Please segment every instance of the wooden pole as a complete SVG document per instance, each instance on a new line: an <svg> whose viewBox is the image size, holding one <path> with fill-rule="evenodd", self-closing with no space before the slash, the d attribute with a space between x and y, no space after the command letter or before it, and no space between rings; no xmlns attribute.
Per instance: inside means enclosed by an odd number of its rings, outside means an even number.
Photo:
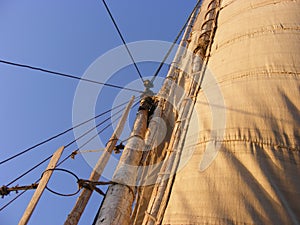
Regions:
<svg viewBox="0 0 300 225"><path fill-rule="evenodd" d="M125 110L118 124L107 145L103 153L99 159L90 175L89 181L98 181L101 176L106 165L115 146L124 128L125 123L134 100L134 97L132 97ZM68 216L64 224L65 225L77 225L82 214L92 194L92 190L86 189L86 188L82 190L82 191L76 202L76 203L71 212Z"/></svg>
<svg viewBox="0 0 300 225"><path fill-rule="evenodd" d="M174 181L181 155L190 120L192 115L195 104L196 98L192 97L197 96L199 89L201 85L201 79L204 75L208 61L210 51L216 24L215 19L216 21L220 8L217 0L217 6L214 13L214 22L212 26L210 36L209 43L204 49L206 54L204 54L203 60L199 55L195 57L193 64L192 62L193 74L192 81L186 91L189 95L181 104L177 122L172 134L172 136L168 148L172 149L172 153L168 153L165 159L157 179L157 182L153 190L145 216L142 225L152 225L161 224L167 205L168 199L170 195L172 186Z"/></svg>
<svg viewBox="0 0 300 225"><path fill-rule="evenodd" d="M168 72L167 77L172 79L166 79L166 80L157 97L160 98L159 103L154 113L153 118L159 117L163 118L167 118L171 120L173 112L172 107L168 104L164 103L166 98L168 100L173 86L175 83L178 87L177 80L179 73L175 71L183 68L181 60L184 56L187 50L187 44L189 39L199 11L202 4L197 4L187 25L185 31L181 40L175 56ZM151 196L153 187L152 185L140 185L138 192L138 197L137 201L135 205L133 214L131 218L131 225L141 225L142 221L145 216L145 212L147 208L148 202ZM148 130L149 135L146 134L145 143L155 143L157 138L161 140L159 135L159 125L154 121L150 119ZM143 152L147 153L151 153L145 158L145 162L141 163L148 163L151 161L154 163L157 159L154 149L149 150ZM149 171L145 171L142 180L144 180L148 173L154 172L150 169Z"/></svg>
<svg viewBox="0 0 300 225"><path fill-rule="evenodd" d="M62 146L54 153L47 167L45 172L42 177L34 194L31 199L31 200L26 209L21 219L18 224L19 225L26 225L28 222L40 198L53 172L54 171L50 169L54 169L56 167L58 160L59 160L64 149L64 146Z"/></svg>
<svg viewBox="0 0 300 225"><path fill-rule="evenodd" d="M119 163L112 180L116 184L113 184L109 187L98 216L95 225L128 225L130 222L130 217L132 209L133 199L134 201L136 179L138 175L138 168L142 155L142 150L144 146L144 137L146 132L149 109L153 103L151 97L147 97L141 101L141 105L137 114L133 129L131 134L131 138L129 139L121 157Z"/></svg>

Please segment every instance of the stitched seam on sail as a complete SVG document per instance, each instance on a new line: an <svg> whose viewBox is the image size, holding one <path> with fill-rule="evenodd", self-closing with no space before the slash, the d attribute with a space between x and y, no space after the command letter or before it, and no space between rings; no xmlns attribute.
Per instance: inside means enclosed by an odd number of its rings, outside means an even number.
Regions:
<svg viewBox="0 0 300 225"><path fill-rule="evenodd" d="M253 31L241 34L239 34L233 37L228 40L224 41L217 45L215 52L217 52L221 49L243 40L249 40L249 38L259 37L262 36L267 35L269 34L274 35L274 33L279 34L285 34L289 33L294 34L299 34L300 30L300 26L295 26L280 24L276 24L266 27L262 27L259 29L253 30Z"/></svg>
<svg viewBox="0 0 300 225"><path fill-rule="evenodd" d="M284 79L288 77L295 79L300 79L300 72L284 71L266 71L268 70L261 71L257 70L255 71L251 71L247 73L231 73L237 75L235 76L230 76L229 78L221 80L218 81L218 85L221 86L225 85L228 83L232 84L235 81L242 80L248 78L254 79L257 80L271 80L277 80ZM214 83L208 84L208 82L205 86L206 89L211 87L215 87L216 84ZM223 77L227 77L229 76L225 76Z"/></svg>
<svg viewBox="0 0 300 225"><path fill-rule="evenodd" d="M238 11L235 11L235 13L231 14L231 16L225 20L224 20L218 25L221 26L226 23L233 19L237 16L250 10L257 9L267 6L275 4L279 4L285 2L293 3L300 2L297 0L277 0L275 3L274 0L267 0L266 2L250 6L251 7L246 7ZM226 5L222 6L220 10L221 13L225 8L226 8L235 2L237 1L235 0Z"/></svg>
<svg viewBox="0 0 300 225"><path fill-rule="evenodd" d="M285 150L290 151L300 152L300 146L297 145L292 147L290 146L279 144L262 140L256 140L239 138L235 139L223 139L223 140L215 138L211 138L206 140L198 142L195 146L195 147L199 145L205 144L210 142L213 141L221 143L225 143L242 142L249 143L259 145L268 146ZM190 147L192 147L191 145Z"/></svg>

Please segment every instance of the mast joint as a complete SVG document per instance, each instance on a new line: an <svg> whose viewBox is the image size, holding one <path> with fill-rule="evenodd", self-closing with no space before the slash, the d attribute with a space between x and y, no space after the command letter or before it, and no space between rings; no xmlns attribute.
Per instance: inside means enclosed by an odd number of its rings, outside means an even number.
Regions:
<svg viewBox="0 0 300 225"><path fill-rule="evenodd" d="M143 95L142 98L140 102L140 106L138 110L138 111L143 110L147 110L148 112L148 117L152 115L156 107L157 103L155 97L152 95L147 95L145 94L146 92L144 93L144 97ZM150 89L149 91L151 91L153 93Z"/></svg>

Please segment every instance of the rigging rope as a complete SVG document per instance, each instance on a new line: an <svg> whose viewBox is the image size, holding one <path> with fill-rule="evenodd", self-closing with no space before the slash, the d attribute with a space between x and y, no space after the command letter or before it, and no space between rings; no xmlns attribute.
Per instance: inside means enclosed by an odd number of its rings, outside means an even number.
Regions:
<svg viewBox="0 0 300 225"><path fill-rule="evenodd" d="M2 60L0 58L0 63L18 67L27 68L27 69L39 71L55 75L79 80L102 85L114 88L116 88L131 91L139 93L143 93L143 91L133 89L120 86L112 84L100 82L93 80L88 79L79 77L69 74L53 71L50 70L37 67L29 66L30 65L21 64L13 62Z"/></svg>
<svg viewBox="0 0 300 225"><path fill-rule="evenodd" d="M203 1L199 0L198 1L196 5L193 9L186 21L185 23L174 40L172 44L163 59L163 60L158 67L153 76L151 80L151 83L153 83L158 75L162 68L172 51L175 45L179 39L189 22L193 14L197 9L201 3Z"/></svg>
<svg viewBox="0 0 300 225"><path fill-rule="evenodd" d="M44 144L61 136L76 128L77 128L93 120L110 112L127 104L128 104L129 101L126 102L121 104L111 109L101 113L94 117L72 127L53 136L49 138L22 151L0 162L0 165L5 163L11 160L28 152Z"/></svg>
<svg viewBox="0 0 300 225"><path fill-rule="evenodd" d="M19 176L10 182L6 185L4 186L9 186L26 175L35 169L39 167L39 166L43 164L50 159L51 159L52 155L49 156L34 166Z"/></svg>
<svg viewBox="0 0 300 225"><path fill-rule="evenodd" d="M15 196L15 197L3 206L0 208L0 212L1 211L3 210L11 204L25 193L27 190L25 190L23 191ZM39 180L41 179L37 180L37 183Z"/></svg>
<svg viewBox="0 0 300 225"><path fill-rule="evenodd" d="M9 186L10 185L19 179L27 174L41 165L47 161L52 157L52 155L48 157L39 163L29 170L24 173L14 180L7 185L5 186ZM11 204L26 192L28 190L24 190L15 197L10 201L2 207L1 206L0 211L4 210L7 207ZM57 165L56 167L60 165L66 161L67 159L71 157L71 154L68 156L58 164ZM108 126L101 130L103 131L109 127L110 126ZM39 182L40 180L39 178L35 183Z"/></svg>
<svg viewBox="0 0 300 225"><path fill-rule="evenodd" d="M57 166L61 165L63 163L69 158L74 158L74 157L77 153L79 150L79 149L83 147L89 143L96 137L105 130L109 127L116 121L122 116L120 116L118 117L113 121L101 130L95 135L88 140L74 151L66 157L59 163L58 164Z"/></svg>
<svg viewBox="0 0 300 225"><path fill-rule="evenodd" d="M57 166L59 166L63 163L69 158L73 158L77 153L79 150L80 149L86 145L101 133L115 122L122 116L120 116L117 118L108 125L101 130L95 135L92 137L87 141L79 147L69 155L63 159L60 163L57 164ZM138 103L139 105L139 101L138 101L130 108L133 109Z"/></svg>
<svg viewBox="0 0 300 225"><path fill-rule="evenodd" d="M15 201L24 194L27 190L25 190L17 194L17 196L15 197L10 201L0 208L0 211L4 210L7 207ZM30 171L26 171L26 174L25 173L20 176L19 176L18 180L19 179L24 176L42 164L48 160L53 156L51 155L36 165L35 164L34 168L31 168ZM56 167L60 166L62 164L69 158L72 156L72 153L66 157L59 163L58 163ZM114 121L107 126L98 132L98 135L108 128ZM139 104L139 98L137 101L131 108L132 109L137 106L138 102ZM119 113L121 110L120 111L116 113L109 118L111 118ZM16 181L16 179L12 182L5 186L8 186L12 184L12 183ZM39 182L40 180L40 178L34 182L35 183ZM81 146L81 147L87 144L86 142L85 144ZM92 139L88 140L91 141ZM93 139L95 137L94 135Z"/></svg>
<svg viewBox="0 0 300 225"><path fill-rule="evenodd" d="M8 61L0 60L0 63L21 67L48 73L56 75L70 78L89 82L103 85L115 88L123 89L140 93L143 93L143 91L136 90L115 85L96 81L78 77L68 74L52 71L45 69L17 63L10 62ZM122 41L125 46L130 57L137 71L139 76L144 84L144 80L127 45L108 7L105 1L102 0L108 13L109 13L111 19ZM94 119L103 114L101 114L93 118L67 130L44 141L21 152L14 156L10 157L10 158L0 162L0 165L18 156L23 154L28 151L45 143L66 133L73 129L90 121ZM153 77L151 81L153 82L158 75L163 65L169 56L171 52L182 33L188 22L186 22L174 41L173 45L171 47L168 51L164 58L162 63L160 64ZM35 166L11 182L6 186L8 186L27 174L48 160L53 156L51 155ZM17 199L27 191L25 190L19 194L13 199L0 209L1 211ZM82 147L110 126L113 122L107 126L97 133L97 135L88 140L85 144L80 147ZM59 163L60 166L66 159ZM70 142L66 147L71 146ZM96 127L100 126L99 123ZM37 182L41 179L39 179L35 182ZM71 142L74 143L76 140ZM192 12L190 16L191 18ZM111 111L111 110L104 113ZM66 157L69 158L70 156ZM195 8L193 11L194 12Z"/></svg>
<svg viewBox="0 0 300 225"><path fill-rule="evenodd" d="M105 1L106 0L102 0L103 4L104 4L105 8L109 15L111 20L114 25L114 26L118 33L127 51L138 74L140 78L143 83L145 82L137 65L133 57L133 56L130 51L122 34L112 14L108 6Z"/></svg>
<svg viewBox="0 0 300 225"><path fill-rule="evenodd" d="M68 74L52 71L45 69L17 63L6 61L0 59L0 63L21 67L48 73L56 75L89 82L111 87L116 88L123 89L140 93L143 93L143 91L136 90L115 85L96 81L78 77ZM113 110L113 109L106 111L106 112L73 127L40 143L25 150L19 153L18 154L0 162L0 165L18 156L23 154L28 151L45 143L64 134L68 132L76 127L80 126L108 112ZM158 75L162 67L169 56L175 45L182 34L191 16L197 7L196 6L193 10L188 19L176 37L172 45L166 54L163 60L157 69L151 81L152 83ZM109 15L122 41L125 46L128 53L140 78L144 83L144 80L127 45L108 7L105 1L102 0ZM50 159L53 156L51 155L17 178L10 182L7 186L8 186L27 174ZM0 211L1 211L17 199L27 191L25 190L19 194L13 199L1 208L0 207ZM101 130L94 136L81 146L82 147L84 146L106 129L110 126L113 122ZM60 162L57 166L61 165L64 161L72 155L70 155ZM65 147L69 146L76 141L76 140L71 142ZM96 126L96 128L108 120L106 120ZM86 135L81 135L77 140L83 137ZM201 2L202 1L198 1L197 5ZM119 110L115 115L120 112Z"/></svg>
<svg viewBox="0 0 300 225"><path fill-rule="evenodd" d="M110 181L99 181L91 180L81 179L73 172L67 169L59 168L55 167L57 168L49 169L45 170L41 175L41 177L38 181L29 185L9 187L4 185L5 186L0 187L0 194L2 198L3 198L8 195L12 192L15 191L18 195L18 191L24 190L26 190L24 191L37 189L39 184L39 180L41 180L44 174L48 171L60 171L69 174L75 178L76 180L77 185L77 189L75 192L64 194L66 193L61 193L54 190L48 187L48 183L45 187L45 189L46 189L52 193L61 196L68 197L76 195L82 188L85 188L94 191L94 190L100 194L104 196L105 194L98 188L95 186L102 185L107 185L114 184L114 182Z"/></svg>
<svg viewBox="0 0 300 225"><path fill-rule="evenodd" d="M77 141L84 137L96 128L103 124L124 110L124 108L123 108L120 110L110 117L109 117L103 121L96 125L97 126L90 129L86 132L76 139L75 139L66 145L65 148L69 147L70 146ZM52 154L46 158L19 176L10 182L6 185L4 186L9 186L26 175L40 166L50 159L54 155ZM108 128L114 122L112 122L109 124L99 132L97 133L98 135ZM68 158L70 157L69 155Z"/></svg>

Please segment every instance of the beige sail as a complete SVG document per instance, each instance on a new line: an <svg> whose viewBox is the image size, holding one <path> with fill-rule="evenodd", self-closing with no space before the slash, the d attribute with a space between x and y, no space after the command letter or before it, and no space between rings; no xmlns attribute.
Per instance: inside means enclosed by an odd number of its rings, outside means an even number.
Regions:
<svg viewBox="0 0 300 225"><path fill-rule="evenodd" d="M132 190L129 194L118 192L118 199L130 199L126 204L116 204L118 217L111 216L111 209L104 216L111 219L125 218L123 224L145 225L238 224L300 224L300 93L300 0L203 0L200 11L195 10L181 44L188 50L180 48L161 90L156 97L157 107L153 115L148 118L144 147L139 159L137 176L130 176ZM117 199L109 191L106 197L108 205ZM167 125L166 133L162 132L163 119ZM103 206L101 211L108 210Z"/></svg>
<svg viewBox="0 0 300 225"><path fill-rule="evenodd" d="M209 46L202 54L201 47L190 44L189 48L196 48L200 55L206 54L207 65L204 69L204 76L198 80L201 86L186 135L179 168L170 189L166 189L167 202L166 209L163 213L163 224L181 225L194 224L300 224L300 88L300 0L226 0L220 1L204 0L198 20L192 33L191 40L197 40ZM209 36L210 44L198 38L202 31L206 13L211 9L210 4L215 4L215 15L210 25L214 34ZM151 218L146 224L154 224L160 219L151 214L151 204L146 212Z"/></svg>

